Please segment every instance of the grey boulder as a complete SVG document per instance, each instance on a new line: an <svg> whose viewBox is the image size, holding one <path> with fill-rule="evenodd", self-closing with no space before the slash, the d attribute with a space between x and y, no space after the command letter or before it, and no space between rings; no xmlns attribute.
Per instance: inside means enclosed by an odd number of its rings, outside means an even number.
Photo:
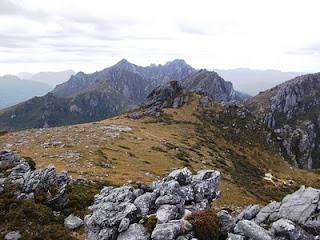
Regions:
<svg viewBox="0 0 320 240"><path fill-rule="evenodd" d="M249 238L253 240L272 240L272 239L269 233L263 228L258 225L252 221L246 220L242 220L238 222L234 230L235 232L236 233L244 236Z"/></svg>
<svg viewBox="0 0 320 240"><path fill-rule="evenodd" d="M291 221L287 219L280 219L272 224L272 226L271 230L275 236L284 237L288 238L290 240L313 240L314 238L313 236L309 234L296 224Z"/></svg>
<svg viewBox="0 0 320 240"><path fill-rule="evenodd" d="M21 234L17 231L12 231L8 233L5 235L5 240L17 240L21 239Z"/></svg>
<svg viewBox="0 0 320 240"><path fill-rule="evenodd" d="M279 211L279 217L282 218L288 219L300 224L303 224L316 212L319 200L320 190L315 189L310 187L306 189L303 185L299 190L291 194L286 196L282 201Z"/></svg>
<svg viewBox="0 0 320 240"><path fill-rule="evenodd" d="M78 217L73 215L74 214L70 214L64 221L64 226L69 229L72 230L79 228L82 224L83 226L83 221L82 219Z"/></svg>
<svg viewBox="0 0 320 240"><path fill-rule="evenodd" d="M136 223L135 224L131 224L127 230L119 234L117 240L146 240L150 239L150 235L146 230L143 225Z"/></svg>
<svg viewBox="0 0 320 240"><path fill-rule="evenodd" d="M159 224L157 224L155 229L153 231L151 237L152 240L175 240L179 235L183 235L186 233L190 232L192 229L192 225L188 222L184 220L178 220L174 221L171 221L167 223Z"/></svg>

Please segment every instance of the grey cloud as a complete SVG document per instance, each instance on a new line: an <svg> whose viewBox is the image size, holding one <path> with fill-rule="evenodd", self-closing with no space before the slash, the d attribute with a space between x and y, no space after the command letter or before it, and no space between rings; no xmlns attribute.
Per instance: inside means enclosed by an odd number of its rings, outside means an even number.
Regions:
<svg viewBox="0 0 320 240"><path fill-rule="evenodd" d="M44 11L38 10L31 10L27 9L22 6L21 6L19 2L14 0L0 0L0 16L17 16L26 17L30 19L33 19L38 20L39 18L43 19L47 17L47 15Z"/></svg>
<svg viewBox="0 0 320 240"><path fill-rule="evenodd" d="M199 35L205 35L206 33L206 32L203 28L203 26L201 27L196 26L184 23L180 23L179 22L178 27L181 32L192 34Z"/></svg>
<svg viewBox="0 0 320 240"><path fill-rule="evenodd" d="M293 49L287 52L288 54L297 55L320 55L320 42L315 42L317 43L310 44L305 47L296 49Z"/></svg>

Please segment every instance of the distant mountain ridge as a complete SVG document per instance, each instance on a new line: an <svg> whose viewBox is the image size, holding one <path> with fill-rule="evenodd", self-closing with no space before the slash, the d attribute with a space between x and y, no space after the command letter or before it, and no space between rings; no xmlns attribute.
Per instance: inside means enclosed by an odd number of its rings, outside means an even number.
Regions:
<svg viewBox="0 0 320 240"><path fill-rule="evenodd" d="M214 100L219 102L224 101L233 101L238 100L238 93L232 88L232 83L224 81L217 73L204 70L199 71L193 68L184 61L180 59L169 62L163 65L151 65L147 67L138 66L123 59L115 65L98 72L87 74L80 72L74 75L66 82L57 86L52 92L41 98L32 99L13 108L8 109L0 113L0 129L16 130L30 128L36 128L58 126L99 120L117 115L140 105L153 89L172 80L180 81L184 85L188 91L198 92L199 91L204 93ZM30 119L27 122L22 119Z"/></svg>
<svg viewBox="0 0 320 240"><path fill-rule="evenodd" d="M31 73L24 72L17 75L19 78L47 84L51 86L55 86L69 80L70 77L76 73L72 70L64 70L66 71L48 72L41 72L33 74Z"/></svg>
<svg viewBox="0 0 320 240"><path fill-rule="evenodd" d="M12 75L6 75L1 77L0 78L0 109L11 106L35 96L41 96L52 90L51 86L47 84L28 80L22 80L16 76Z"/></svg>

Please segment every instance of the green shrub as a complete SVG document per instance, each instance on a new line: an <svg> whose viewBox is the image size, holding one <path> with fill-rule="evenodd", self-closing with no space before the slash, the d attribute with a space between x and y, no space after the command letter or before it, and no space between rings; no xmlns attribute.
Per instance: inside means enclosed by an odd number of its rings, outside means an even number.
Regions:
<svg viewBox="0 0 320 240"><path fill-rule="evenodd" d="M218 240L219 238L220 226L219 220L216 214L216 211L212 209L207 209L205 210L194 213L193 213L186 219L192 224L196 239L197 238L200 240Z"/></svg>
<svg viewBox="0 0 320 240"><path fill-rule="evenodd" d="M68 190L66 194L67 200L68 198L68 203L63 211L63 213L67 216L72 213L82 218L89 213L88 211L88 207L93 204L95 194L99 193L100 186L94 185L78 184L80 185L71 185Z"/></svg>
<svg viewBox="0 0 320 240"><path fill-rule="evenodd" d="M144 217L144 222L143 224L146 229L149 233L153 233L152 232L156 226L157 222L157 217L155 215L152 215Z"/></svg>

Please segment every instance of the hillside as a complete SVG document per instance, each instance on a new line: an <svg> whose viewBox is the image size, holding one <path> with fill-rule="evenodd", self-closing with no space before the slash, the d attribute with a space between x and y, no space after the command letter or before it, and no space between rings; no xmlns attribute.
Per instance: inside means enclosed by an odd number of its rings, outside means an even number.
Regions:
<svg viewBox="0 0 320 240"><path fill-rule="evenodd" d="M249 113L238 107L226 107L213 103L209 103L208 107L203 107L203 98L198 95L192 95L191 99L180 108L165 108L159 117L147 116L136 119L128 118L128 114L97 122L63 127L44 129L36 129L6 134L0 138L0 148L8 148L16 151L23 156L31 157L36 163L37 167L44 167L50 164L54 164L58 170L67 170L72 176L104 182L114 185L121 185L128 182L144 181L148 183L165 175L173 168L186 166L194 171L202 169L216 169L221 171L223 177L221 185L222 196L215 205L235 209L253 203L266 203L272 200L278 200L301 185L316 186L320 185L320 177L316 173L293 168L287 163L279 153L280 149L276 137Z"/></svg>
<svg viewBox="0 0 320 240"><path fill-rule="evenodd" d="M277 86L260 94L246 102L247 108L260 117L269 127L273 128L278 132L282 139L282 145L284 150L295 166L308 169L320 167L319 150L320 131L319 130L320 96L319 92L320 88L320 73L300 76Z"/></svg>
<svg viewBox="0 0 320 240"><path fill-rule="evenodd" d="M30 98L37 96L41 96L52 90L52 88L50 85L33 81L26 80L22 80L15 76L11 75L8 75L0 77L0 109L14 105L20 102L26 101Z"/></svg>
<svg viewBox="0 0 320 240"><path fill-rule="evenodd" d="M81 123L96 121L115 116L139 106L151 92L155 87L165 85L168 81L175 80L185 84L188 91L206 93L210 99L220 102L225 101L230 102L242 99L242 95L236 92L233 88L231 83L223 80L217 73L205 70L196 71L183 60L175 60L162 65L153 65L146 67L141 67L122 59L120 62L109 68L90 74L86 74L81 72L71 77L69 81L57 86L54 90L45 96L40 98L35 98L0 112L0 130L7 130L12 131L33 128L53 127Z"/></svg>

